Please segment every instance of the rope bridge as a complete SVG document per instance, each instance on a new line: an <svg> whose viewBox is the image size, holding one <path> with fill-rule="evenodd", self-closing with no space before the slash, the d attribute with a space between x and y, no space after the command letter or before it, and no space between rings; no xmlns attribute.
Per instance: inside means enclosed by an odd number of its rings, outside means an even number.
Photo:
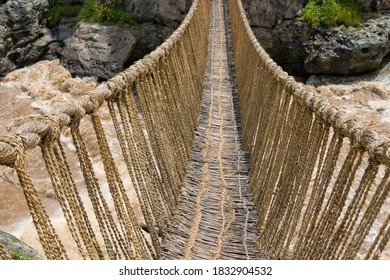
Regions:
<svg viewBox="0 0 390 280"><path fill-rule="evenodd" d="M90 92L78 98L77 102L57 106L55 114L40 117L19 127L16 133L0 137L0 163L16 171L22 189L44 252L49 259L69 259L68 252L51 219L26 166L28 151L38 146L64 218L81 258L88 259L324 259L377 259L384 255L390 237L389 192L390 142L342 111L335 108L313 88L297 83L272 61L256 40L250 28L240 0L195 0L183 23L167 41L146 57ZM92 127L103 163L110 198L103 193L103 182L98 178L83 131L85 125ZM67 132L71 135L83 183L79 185L60 138ZM111 126L115 131L121 154L114 154L107 138L107 126L102 119L103 106L108 108ZM146 231L139 224L129 197L127 178L134 189L146 224ZM127 177L120 176L118 161L125 162ZM0 243L0 258L8 260L9 256ZM88 202L79 194L83 189L88 193ZM87 211L86 203L91 205L93 214Z"/></svg>

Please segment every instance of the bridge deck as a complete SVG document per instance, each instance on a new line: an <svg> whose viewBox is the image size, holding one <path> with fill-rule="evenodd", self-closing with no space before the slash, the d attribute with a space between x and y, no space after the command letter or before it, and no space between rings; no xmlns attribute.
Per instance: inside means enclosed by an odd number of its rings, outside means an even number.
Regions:
<svg viewBox="0 0 390 280"><path fill-rule="evenodd" d="M208 65L199 121L196 133L186 181L181 195L177 213L169 230L169 238L163 244L163 257L167 259L249 259L258 258L254 246L257 239L255 227L257 214L252 205L252 199L248 183L249 158L243 147L240 131L240 122L237 113L236 86L233 72L229 20L223 0L214 0L212 4L210 28Z"/></svg>

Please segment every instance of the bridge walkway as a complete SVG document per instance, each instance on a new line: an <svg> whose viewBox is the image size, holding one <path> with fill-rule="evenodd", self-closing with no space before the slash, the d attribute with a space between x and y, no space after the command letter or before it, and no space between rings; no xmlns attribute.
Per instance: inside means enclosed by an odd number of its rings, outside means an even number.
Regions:
<svg viewBox="0 0 390 280"><path fill-rule="evenodd" d="M253 209L252 196L249 190L249 155L244 149L241 137L236 94L237 89L234 76L230 26L226 1L220 0L213 0L211 10L208 62L200 116L196 132L187 176L180 199L176 215L169 230L169 237L163 244L163 258L170 259L254 259L258 258L255 249L257 212Z"/></svg>

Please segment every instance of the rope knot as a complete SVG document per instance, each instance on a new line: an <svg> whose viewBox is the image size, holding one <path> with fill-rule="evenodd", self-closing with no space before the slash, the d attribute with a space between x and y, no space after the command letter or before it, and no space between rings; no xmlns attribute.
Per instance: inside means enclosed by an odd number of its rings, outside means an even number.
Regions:
<svg viewBox="0 0 390 280"><path fill-rule="evenodd" d="M82 99L82 106L88 114L95 111L100 108L100 107L106 99L110 99L112 94L111 90L108 87L106 83L103 83L98 86L92 91L88 93L85 95L87 98ZM89 101L88 99L89 96Z"/></svg>
<svg viewBox="0 0 390 280"><path fill-rule="evenodd" d="M77 126L85 115L86 113L84 108L78 102L76 103L67 103L69 104L59 106L58 111L59 112L68 116L69 117L69 121L67 122L69 126Z"/></svg>
<svg viewBox="0 0 390 280"><path fill-rule="evenodd" d="M121 94L122 94L126 87L127 83L123 77L121 76L123 75L118 75L114 77L107 81L106 86L107 84L107 90L111 91L110 92L110 97L108 98L112 100L115 99Z"/></svg>
<svg viewBox="0 0 390 280"><path fill-rule="evenodd" d="M56 116L43 116L45 117L41 117L36 121L40 121L47 125L43 128L45 133L41 135L41 140L39 144L41 146L51 145L53 143L59 140L60 139L61 131L61 126L59 120Z"/></svg>
<svg viewBox="0 0 390 280"><path fill-rule="evenodd" d="M8 135L0 136L0 153L1 155L0 160L0 164L13 168L18 165L24 160L26 147L26 138L21 135L15 134L13 135Z"/></svg>

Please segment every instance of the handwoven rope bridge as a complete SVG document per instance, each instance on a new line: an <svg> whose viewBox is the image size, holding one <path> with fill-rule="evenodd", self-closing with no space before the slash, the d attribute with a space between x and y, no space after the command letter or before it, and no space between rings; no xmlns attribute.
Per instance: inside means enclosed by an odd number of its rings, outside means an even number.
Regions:
<svg viewBox="0 0 390 280"><path fill-rule="evenodd" d="M389 194L390 142L346 113L330 105L317 89L298 83L278 66L260 46L251 30L240 0L195 0L186 18L170 38L154 51L130 67L73 102L57 106L55 114L39 117L20 126L14 134L0 136L0 164L15 169L44 252L49 259L70 259L63 239L56 229L31 177L26 161L29 150L38 147L71 237L81 258L90 259L379 259L388 254L390 233ZM85 125L92 127L102 161L110 198L103 194L102 183L97 175L83 131ZM65 132L71 136L83 184L75 178L61 139ZM115 131L121 154L114 154L107 138L107 128L101 117L102 106L108 108L111 126ZM127 182L134 188L146 226L140 226L129 197ZM118 161L124 162L127 170L126 178L120 175ZM11 258L0 242L0 259ZM85 198L79 194L85 190L92 213L87 210Z"/></svg>

